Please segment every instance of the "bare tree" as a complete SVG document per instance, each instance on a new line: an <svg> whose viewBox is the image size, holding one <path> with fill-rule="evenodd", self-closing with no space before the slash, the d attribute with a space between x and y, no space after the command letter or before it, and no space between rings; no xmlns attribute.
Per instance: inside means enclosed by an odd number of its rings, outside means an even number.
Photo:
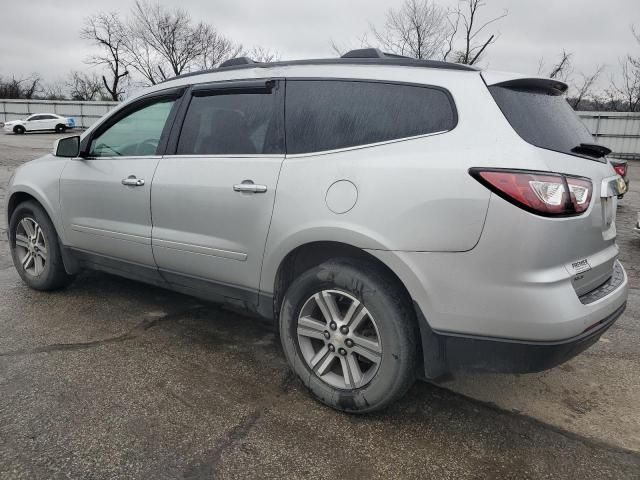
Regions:
<svg viewBox="0 0 640 480"><path fill-rule="evenodd" d="M549 78L567 81L573 72L573 53L563 50L557 63L552 66L547 74Z"/></svg>
<svg viewBox="0 0 640 480"><path fill-rule="evenodd" d="M61 79L57 79L59 80L50 81L43 85L43 97L48 100L67 100L67 89L66 82Z"/></svg>
<svg viewBox="0 0 640 480"><path fill-rule="evenodd" d="M276 50L272 50L266 47L254 46L247 54L251 59L257 62L262 62L266 63L271 62L278 62L281 58L281 54Z"/></svg>
<svg viewBox="0 0 640 480"><path fill-rule="evenodd" d="M86 19L85 24L81 31L81 38L92 42L100 48L100 53L89 58L87 62L91 64L105 66L109 73L109 79L103 74L102 79L105 88L113 101L119 101L124 93L123 79L128 75L124 57L124 45L125 29L117 13L109 13L101 12Z"/></svg>
<svg viewBox="0 0 640 480"><path fill-rule="evenodd" d="M606 92L612 102L615 106L617 110L626 110L634 112L640 110L640 58L635 58L628 54L624 59L620 60L621 74L621 81L616 81L612 76L609 88Z"/></svg>
<svg viewBox="0 0 640 480"><path fill-rule="evenodd" d="M227 37L214 30L210 26L207 31L201 38L202 44L202 51L200 57L196 62L196 67L200 69L210 69L216 67L221 63L229 59L242 55L243 48L241 44L237 44Z"/></svg>
<svg viewBox="0 0 640 480"><path fill-rule="evenodd" d="M0 98L15 99L30 99L35 97L41 90L41 78L38 74L33 74L26 77L17 77L13 76L9 79L0 78Z"/></svg>
<svg viewBox="0 0 640 480"><path fill-rule="evenodd" d="M104 86L99 77L95 74L86 74L82 72L74 71L69 74L69 78L67 83L70 93L71 100L88 101L92 101L102 99L104 96Z"/></svg>
<svg viewBox="0 0 640 480"><path fill-rule="evenodd" d="M483 22L479 20L479 12L487 4L481 0L460 0L459 3L464 5L461 9L460 5L452 14L453 20L449 18L450 32L447 44L448 47L443 56L445 60L451 59L458 63L467 64L471 65L477 63L485 52L487 48L497 40L496 35L492 34L485 40L480 40L480 35L486 30L488 26L507 16L509 11L505 10L502 14ZM457 50L453 48L456 36L461 28L463 35L463 47Z"/></svg>
<svg viewBox="0 0 640 480"><path fill-rule="evenodd" d="M440 55L447 41L449 34L446 10L431 0L406 0L399 9L389 9L384 25L380 29L371 24L370 29L382 49L388 52L420 59L430 59Z"/></svg>
<svg viewBox="0 0 640 480"><path fill-rule="evenodd" d="M580 73L581 80L578 82L574 82L575 93L568 98L568 101L574 110L577 110L585 99L593 99L592 90L595 83L603 72L604 66L599 64L591 75L587 75Z"/></svg>
<svg viewBox="0 0 640 480"><path fill-rule="evenodd" d="M640 111L640 56L635 57L629 54L619 61L621 70L620 79L616 80L612 75L611 77L610 84L605 93L613 109L619 111ZM636 30L635 26L631 25L631 33L640 45L640 30Z"/></svg>

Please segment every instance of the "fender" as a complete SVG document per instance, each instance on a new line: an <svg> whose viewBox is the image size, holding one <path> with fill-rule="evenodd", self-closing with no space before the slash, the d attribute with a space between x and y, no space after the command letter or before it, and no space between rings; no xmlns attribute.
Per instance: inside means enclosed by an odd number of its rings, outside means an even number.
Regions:
<svg viewBox="0 0 640 480"><path fill-rule="evenodd" d="M325 240L344 244L364 250L370 249L377 250L387 250L388 248L382 240L377 238L373 231L358 231L349 227L351 225L339 226L315 226L315 225L292 233L284 238L274 238L270 235L267 241L260 278L260 293L266 295L272 295L274 291L274 283L281 263L290 252L303 245Z"/></svg>

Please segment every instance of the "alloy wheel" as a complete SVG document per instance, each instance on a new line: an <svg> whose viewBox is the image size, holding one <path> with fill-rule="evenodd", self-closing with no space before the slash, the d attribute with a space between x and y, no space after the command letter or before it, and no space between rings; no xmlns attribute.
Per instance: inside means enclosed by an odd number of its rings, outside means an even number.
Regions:
<svg viewBox="0 0 640 480"><path fill-rule="evenodd" d="M43 231L39 225L33 218L25 217L20 221L16 227L15 244L16 251L22 267L27 274L34 276L40 276L44 271L47 260L47 242Z"/></svg>
<svg viewBox="0 0 640 480"><path fill-rule="evenodd" d="M324 290L314 294L304 304L298 317L297 328L297 338L300 351L309 368L322 380L333 387L350 390L363 387L372 380L379 368L382 358L382 344L378 327L375 320L366 307L357 299L348 293L337 290Z"/></svg>

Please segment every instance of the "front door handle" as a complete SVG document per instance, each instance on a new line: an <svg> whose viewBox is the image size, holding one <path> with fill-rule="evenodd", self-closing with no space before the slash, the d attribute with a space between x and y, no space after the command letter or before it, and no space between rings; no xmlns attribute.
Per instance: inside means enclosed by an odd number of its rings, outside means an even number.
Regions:
<svg viewBox="0 0 640 480"><path fill-rule="evenodd" d="M126 186L133 186L137 187L138 186L142 186L146 183L144 179L139 179L132 175L122 180L121 183Z"/></svg>
<svg viewBox="0 0 640 480"><path fill-rule="evenodd" d="M267 186L265 185L254 184L252 180L246 180L242 182L244 183L234 185L232 189L236 192L261 193L267 192Z"/></svg>

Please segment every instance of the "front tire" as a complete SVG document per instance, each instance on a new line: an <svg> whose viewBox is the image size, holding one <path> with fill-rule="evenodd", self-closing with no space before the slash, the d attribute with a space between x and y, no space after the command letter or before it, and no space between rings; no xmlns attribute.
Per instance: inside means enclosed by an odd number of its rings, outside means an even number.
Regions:
<svg viewBox="0 0 640 480"><path fill-rule="evenodd" d="M67 127L66 126L62 124L58 124L57 126L56 124L55 131L57 133L63 133L65 132Z"/></svg>
<svg viewBox="0 0 640 480"><path fill-rule="evenodd" d="M61 288L67 285L72 281L73 277L67 274L64 267L57 234L53 225L47 214L41 206L33 201L27 201L18 205L12 214L9 224L9 233L11 253L15 267L24 282L30 287L37 290L53 290Z"/></svg>
<svg viewBox="0 0 640 480"><path fill-rule="evenodd" d="M305 385L318 400L338 410L356 413L365 413L382 409L399 398L408 390L415 380L417 348L417 330L409 299L394 279L380 268L363 261L348 259L336 259L324 263L305 272L292 283L284 298L279 320L282 345L289 364Z"/></svg>
<svg viewBox="0 0 640 480"><path fill-rule="evenodd" d="M14 127L14 133L20 135L25 133L25 129L23 126L19 125L15 126L17 127Z"/></svg>

